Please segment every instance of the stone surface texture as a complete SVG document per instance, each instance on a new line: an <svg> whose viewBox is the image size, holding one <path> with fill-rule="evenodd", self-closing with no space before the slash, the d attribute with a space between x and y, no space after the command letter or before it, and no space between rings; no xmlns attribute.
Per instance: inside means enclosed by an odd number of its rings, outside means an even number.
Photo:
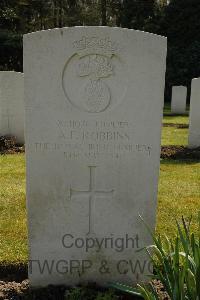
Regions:
<svg viewBox="0 0 200 300"><path fill-rule="evenodd" d="M166 56L166 39L149 33L119 28L99 27L77 27L49 30L25 35L24 42L26 129L27 198L30 260L29 275L32 286L44 286L48 284L64 284L69 285L94 281L102 285L118 281L128 283L141 282L152 269L144 251L135 252L140 248L151 243L151 239L139 215L154 229L155 223L160 155L161 122L162 118Z"/></svg>

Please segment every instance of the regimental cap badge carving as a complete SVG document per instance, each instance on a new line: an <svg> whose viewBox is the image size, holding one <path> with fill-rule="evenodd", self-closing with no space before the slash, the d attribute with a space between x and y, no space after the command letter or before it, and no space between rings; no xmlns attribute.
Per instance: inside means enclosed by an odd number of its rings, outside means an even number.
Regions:
<svg viewBox="0 0 200 300"><path fill-rule="evenodd" d="M106 111L110 107L112 107L120 101L122 97L124 97L126 77L124 76L126 72L124 63L121 59L121 53L122 47L118 41L114 41L108 36L95 36L94 34L89 37L85 35L77 39L72 41L73 54L67 62L63 71L63 88L68 100L76 107L83 111L91 113L98 113Z"/></svg>

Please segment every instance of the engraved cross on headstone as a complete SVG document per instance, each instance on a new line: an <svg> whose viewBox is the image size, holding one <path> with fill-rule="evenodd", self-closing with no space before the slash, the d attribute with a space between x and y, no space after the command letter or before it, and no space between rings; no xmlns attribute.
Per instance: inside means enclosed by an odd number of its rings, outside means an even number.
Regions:
<svg viewBox="0 0 200 300"><path fill-rule="evenodd" d="M85 191L75 190L71 188L70 189L70 199L74 196L78 196L80 197L85 195L88 196L89 200L89 210L88 217L89 215L88 230L87 235L90 234L95 233L93 232L94 216L94 200L99 196L105 196L103 197L113 196L114 190L101 190L103 191L96 190L95 178L96 172L96 166L89 166L90 178L89 185L89 189Z"/></svg>

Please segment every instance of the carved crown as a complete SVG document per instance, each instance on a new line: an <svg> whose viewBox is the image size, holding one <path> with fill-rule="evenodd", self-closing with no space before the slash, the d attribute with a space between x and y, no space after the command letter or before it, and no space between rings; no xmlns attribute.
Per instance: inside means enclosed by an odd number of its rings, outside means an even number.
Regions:
<svg viewBox="0 0 200 300"><path fill-rule="evenodd" d="M93 36L95 37L84 37L80 40L74 42L73 45L77 52L80 56L83 56L91 54L98 54L105 55L110 57L117 51L118 47L117 43L110 40L109 37L101 38L97 37Z"/></svg>

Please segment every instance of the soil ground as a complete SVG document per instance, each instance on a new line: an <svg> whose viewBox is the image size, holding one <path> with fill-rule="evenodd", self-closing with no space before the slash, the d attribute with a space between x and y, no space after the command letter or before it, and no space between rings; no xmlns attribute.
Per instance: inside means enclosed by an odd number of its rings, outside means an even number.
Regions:
<svg viewBox="0 0 200 300"><path fill-rule="evenodd" d="M0 300L68 300L66 295L68 291L73 290L63 286L49 286L45 288L31 289L27 278L28 276L28 268L26 264L11 265L5 264L0 264ZM85 292L85 296L82 298L72 298L79 300L95 300L98 292L106 293L106 290L104 291L94 284L92 284L87 287L84 287ZM153 281L152 283L159 294L160 300L170 300L170 299L165 292L162 285L159 281ZM116 293L116 298L112 299L127 300L140 300L137 297L130 295L122 293Z"/></svg>

